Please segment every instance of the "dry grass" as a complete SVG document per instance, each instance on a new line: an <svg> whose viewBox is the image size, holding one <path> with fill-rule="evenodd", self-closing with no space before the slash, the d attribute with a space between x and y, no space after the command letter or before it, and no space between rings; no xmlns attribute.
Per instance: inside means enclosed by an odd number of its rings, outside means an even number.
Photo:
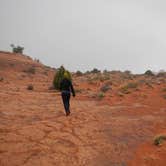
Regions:
<svg viewBox="0 0 166 166"><path fill-rule="evenodd" d="M35 74L36 70L35 71L35 67L31 67L23 71L24 72L30 74Z"/></svg>
<svg viewBox="0 0 166 166"><path fill-rule="evenodd" d="M120 91L121 92L125 94L127 94L131 92L128 90L132 89L136 89L138 86L138 84L134 82L132 82L128 83L128 84L124 86L119 89Z"/></svg>
<svg viewBox="0 0 166 166"><path fill-rule="evenodd" d="M105 98L105 96L103 92L99 92L97 96L98 99L102 99L104 96Z"/></svg>
<svg viewBox="0 0 166 166"><path fill-rule="evenodd" d="M75 92L78 93L82 93L83 90L81 89L75 89Z"/></svg>
<svg viewBox="0 0 166 166"><path fill-rule="evenodd" d="M159 145L164 141L162 140L166 140L166 135L159 135L155 137L154 139L154 143L155 145Z"/></svg>
<svg viewBox="0 0 166 166"><path fill-rule="evenodd" d="M153 88L152 84L150 82L146 82L146 84L149 88Z"/></svg>
<svg viewBox="0 0 166 166"><path fill-rule="evenodd" d="M104 93L111 89L109 85L105 84L100 88L100 91Z"/></svg>

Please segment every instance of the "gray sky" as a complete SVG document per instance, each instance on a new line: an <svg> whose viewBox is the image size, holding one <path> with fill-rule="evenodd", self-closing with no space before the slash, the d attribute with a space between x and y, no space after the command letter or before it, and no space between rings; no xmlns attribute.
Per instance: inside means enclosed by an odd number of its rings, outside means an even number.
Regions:
<svg viewBox="0 0 166 166"><path fill-rule="evenodd" d="M0 0L0 50L11 50L10 44L20 45L25 47L25 54L40 59L43 63L55 67L59 67L62 63L68 69L73 71L80 70L84 71L92 69L95 67L102 70L104 69L113 70L130 70L136 73L144 72L145 70L150 69L156 71L166 68L166 0Z"/></svg>

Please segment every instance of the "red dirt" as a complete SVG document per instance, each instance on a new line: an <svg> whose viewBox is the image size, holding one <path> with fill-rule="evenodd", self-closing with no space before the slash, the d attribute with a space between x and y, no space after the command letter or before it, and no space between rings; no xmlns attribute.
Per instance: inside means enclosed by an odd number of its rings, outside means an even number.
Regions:
<svg viewBox="0 0 166 166"><path fill-rule="evenodd" d="M0 102L0 166L64 166L68 165L75 166L85 166L83 165L97 166L166 166L166 145L165 141L161 146L154 146L153 141L155 136L162 133L166 134L166 99L162 96L166 93L162 89L166 88L166 78L154 78L150 83L152 87L145 84L140 84L137 89L131 89L130 94L119 94L118 90L124 83L131 82L129 79L122 81L118 73L114 75L112 89L103 94L106 96L101 99L97 97L100 88L106 81L100 81L96 80L94 83L88 82L85 75L80 77L73 76L73 81L75 85L75 89L80 90L77 94L76 98L71 98L71 116L67 117L65 116L60 94L59 92L48 90L52 83L53 76L55 71L22 55L0 52L0 78L3 77L3 79L0 83L0 93L1 97ZM151 80L144 76L138 76L132 81L137 81L141 79L148 81ZM35 67L35 74L25 72L28 67ZM26 90L29 83L35 87L33 91Z"/></svg>
<svg viewBox="0 0 166 166"><path fill-rule="evenodd" d="M139 147L133 160L129 162L129 166L137 166L139 162L139 165L144 166L142 165L155 166L165 166L166 164L166 158L165 160L166 152L166 144L164 143L160 146L156 146L150 142L147 142L145 143Z"/></svg>

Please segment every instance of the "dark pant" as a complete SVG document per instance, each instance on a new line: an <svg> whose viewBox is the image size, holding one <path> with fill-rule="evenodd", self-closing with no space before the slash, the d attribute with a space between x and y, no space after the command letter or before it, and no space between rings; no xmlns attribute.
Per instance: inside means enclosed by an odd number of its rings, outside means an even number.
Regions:
<svg viewBox="0 0 166 166"><path fill-rule="evenodd" d="M64 106L66 113L69 112L70 112L70 92L62 92L61 94Z"/></svg>

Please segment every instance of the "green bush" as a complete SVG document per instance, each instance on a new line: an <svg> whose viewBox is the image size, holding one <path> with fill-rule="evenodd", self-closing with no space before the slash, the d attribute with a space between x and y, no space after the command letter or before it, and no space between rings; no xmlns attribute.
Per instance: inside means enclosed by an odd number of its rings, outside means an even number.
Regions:
<svg viewBox="0 0 166 166"><path fill-rule="evenodd" d="M129 89L134 89L138 87L138 84L133 82L131 82L126 85L120 88L120 92L125 93L123 94L127 94L130 93Z"/></svg>
<svg viewBox="0 0 166 166"><path fill-rule="evenodd" d="M97 97L99 98L97 99L101 99L106 96L104 94L103 92L99 92Z"/></svg>
<svg viewBox="0 0 166 166"><path fill-rule="evenodd" d="M86 71L85 74L88 74L86 75L90 74L90 71Z"/></svg>
<svg viewBox="0 0 166 166"><path fill-rule="evenodd" d="M100 73L101 71L96 68L95 68L90 72L93 73Z"/></svg>
<svg viewBox="0 0 166 166"><path fill-rule="evenodd" d="M77 71L76 74L76 76L82 76L83 74L81 71Z"/></svg>
<svg viewBox="0 0 166 166"><path fill-rule="evenodd" d="M129 94L130 93L127 87L125 86L120 88L120 92L124 94Z"/></svg>
<svg viewBox="0 0 166 166"><path fill-rule="evenodd" d="M160 136L156 136L154 140L154 144L156 145L160 145L163 141L164 140L166 140L166 135L158 135Z"/></svg>
<svg viewBox="0 0 166 166"><path fill-rule="evenodd" d="M55 89L60 90L60 83L64 77L64 76L65 71L68 75L68 79L71 80L72 80L72 78L70 72L66 70L65 69L62 65L57 71L54 77L53 81L53 85Z"/></svg>
<svg viewBox="0 0 166 166"><path fill-rule="evenodd" d="M154 76L154 74L151 70L147 70L144 74L148 76Z"/></svg>
<svg viewBox="0 0 166 166"><path fill-rule="evenodd" d="M12 44L10 45L12 48L12 52L15 53L21 53L22 55L24 48L25 47L17 46L17 47Z"/></svg>

